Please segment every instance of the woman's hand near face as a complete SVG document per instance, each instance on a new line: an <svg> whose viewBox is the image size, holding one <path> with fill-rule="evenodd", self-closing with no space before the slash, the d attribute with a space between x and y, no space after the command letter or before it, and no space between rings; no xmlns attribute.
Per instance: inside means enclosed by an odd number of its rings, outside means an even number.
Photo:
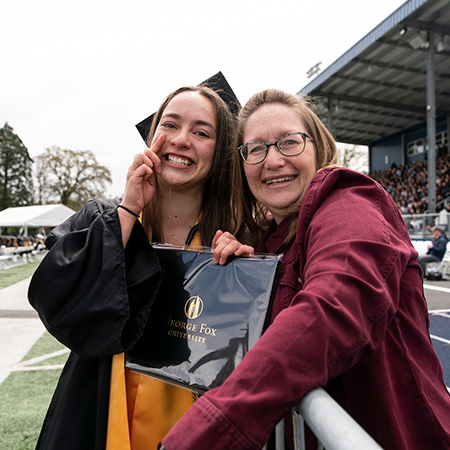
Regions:
<svg viewBox="0 0 450 450"><path fill-rule="evenodd" d="M250 256L254 254L254 248L248 245L243 244L238 241L231 233L218 230L215 235L212 242L213 254L213 263L224 265L227 261L230 256Z"/></svg>
<svg viewBox="0 0 450 450"><path fill-rule="evenodd" d="M161 166L160 157L156 154L160 151L166 136L162 134L157 137L149 148L135 156L133 162L128 171L124 196L122 202L124 206L138 213L146 206L150 203L155 194L155 175L160 172Z"/></svg>
<svg viewBox="0 0 450 450"><path fill-rule="evenodd" d="M165 134L160 134L154 141L151 146L141 153L137 154L128 170L124 195L121 204L130 210L138 214L148 205L155 195L156 189L156 184L155 175L161 171L161 161L157 154L160 150L165 140ZM121 225L123 245L125 247L136 219L133 215L119 207L118 212Z"/></svg>

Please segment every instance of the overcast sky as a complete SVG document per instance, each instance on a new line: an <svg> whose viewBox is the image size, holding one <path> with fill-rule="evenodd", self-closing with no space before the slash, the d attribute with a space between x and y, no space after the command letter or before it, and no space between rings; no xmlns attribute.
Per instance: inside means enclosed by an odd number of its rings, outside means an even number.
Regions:
<svg viewBox="0 0 450 450"><path fill-rule="evenodd" d="M402 4L405 0L315 0L307 2L299 0L278 0L272 1L250 0L204 1L168 0L80 0L68 2L59 0L4 1L0 10L0 128L7 122L23 141L32 158L52 146L75 150L92 150L100 163L110 168L114 180L105 196L120 196L123 191L126 171L134 155L145 147L134 125L155 111L167 93L183 85L198 84L221 70L241 103L245 103L254 92L271 87L296 93L309 82L306 72L320 61L322 71L368 33Z"/></svg>

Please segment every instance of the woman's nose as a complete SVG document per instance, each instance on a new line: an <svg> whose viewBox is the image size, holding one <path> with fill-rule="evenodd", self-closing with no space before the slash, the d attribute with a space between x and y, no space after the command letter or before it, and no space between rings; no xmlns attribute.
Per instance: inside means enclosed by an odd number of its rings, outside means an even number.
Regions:
<svg viewBox="0 0 450 450"><path fill-rule="evenodd" d="M276 144L272 144L268 149L268 152L266 158L264 162L268 167L279 167L285 164L285 158L275 145Z"/></svg>
<svg viewBox="0 0 450 450"><path fill-rule="evenodd" d="M188 148L191 146L191 142L189 136L189 134L187 130L181 130L176 134L177 135L172 137L171 142L172 144L182 148Z"/></svg>

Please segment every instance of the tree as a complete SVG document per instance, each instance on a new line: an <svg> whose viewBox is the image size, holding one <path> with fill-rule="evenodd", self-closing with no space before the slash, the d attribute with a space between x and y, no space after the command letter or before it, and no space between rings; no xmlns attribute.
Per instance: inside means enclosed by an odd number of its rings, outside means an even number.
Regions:
<svg viewBox="0 0 450 450"><path fill-rule="evenodd" d="M47 203L56 202L61 203L76 210L80 209L89 199L104 197L105 188L107 183L111 183L111 175L109 169L99 164L92 151L76 151L54 147L46 149L44 153L36 157L36 179L37 189L36 196L40 203Z"/></svg>
<svg viewBox="0 0 450 450"><path fill-rule="evenodd" d="M338 144L338 165L342 167L350 168L358 172L368 174L368 150L364 147L355 145L349 146L345 144Z"/></svg>
<svg viewBox="0 0 450 450"><path fill-rule="evenodd" d="M0 211L8 207L23 206L32 204L33 198L32 161L27 149L19 137L13 131L12 127L5 123L4 127L0 129Z"/></svg>

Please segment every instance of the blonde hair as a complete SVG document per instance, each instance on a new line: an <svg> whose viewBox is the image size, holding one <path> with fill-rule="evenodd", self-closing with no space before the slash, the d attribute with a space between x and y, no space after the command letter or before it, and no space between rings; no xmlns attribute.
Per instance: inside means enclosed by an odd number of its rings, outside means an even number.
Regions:
<svg viewBox="0 0 450 450"><path fill-rule="evenodd" d="M267 216L269 211L262 204L258 202L251 192L245 176L243 167L244 163L241 158L237 149L243 144L245 128L249 117L262 106L268 104L280 104L293 108L306 127L304 131L312 137L316 155L316 171L336 164L337 158L337 150L335 139L314 111L314 107L311 98L302 97L274 89L267 89L252 96L241 110L238 119L238 125L234 148L232 166L233 200L239 219L250 224L251 233L256 239L251 243L255 245L268 223ZM295 233L300 205L297 205L288 213L294 217L286 243L292 242Z"/></svg>

